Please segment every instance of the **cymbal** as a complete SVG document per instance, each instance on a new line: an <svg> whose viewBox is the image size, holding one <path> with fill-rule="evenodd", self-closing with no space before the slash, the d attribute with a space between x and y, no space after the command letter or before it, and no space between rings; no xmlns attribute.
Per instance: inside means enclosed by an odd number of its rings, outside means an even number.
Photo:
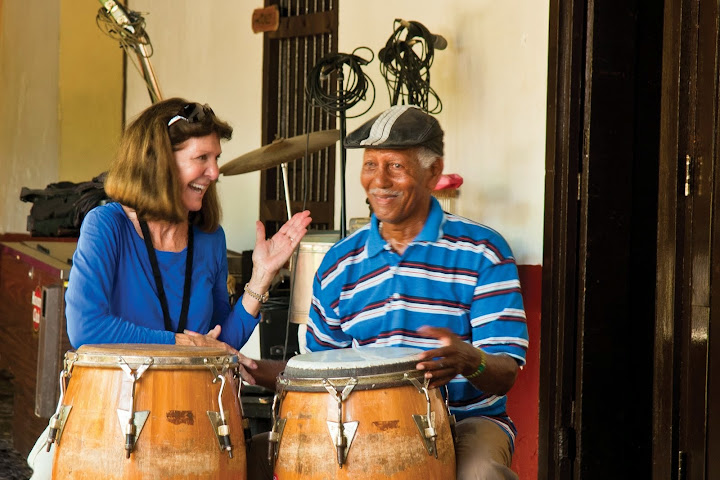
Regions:
<svg viewBox="0 0 720 480"><path fill-rule="evenodd" d="M271 143L232 160L220 167L220 173L224 175L235 175L274 167L304 156L307 148L308 153L311 154L335 144L341 136L338 129L313 132L308 135L304 134L286 139L282 138L276 140Z"/></svg>

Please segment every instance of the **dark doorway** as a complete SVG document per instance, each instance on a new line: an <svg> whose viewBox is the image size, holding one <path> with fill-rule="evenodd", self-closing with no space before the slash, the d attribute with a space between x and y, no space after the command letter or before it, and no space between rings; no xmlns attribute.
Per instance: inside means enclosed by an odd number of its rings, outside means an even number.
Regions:
<svg viewBox="0 0 720 480"><path fill-rule="evenodd" d="M617 0L608 2L553 0L551 5L545 236L543 292L548 292L543 300L539 477L569 479L650 478L652 461L652 400L659 154L663 27L663 2Z"/></svg>

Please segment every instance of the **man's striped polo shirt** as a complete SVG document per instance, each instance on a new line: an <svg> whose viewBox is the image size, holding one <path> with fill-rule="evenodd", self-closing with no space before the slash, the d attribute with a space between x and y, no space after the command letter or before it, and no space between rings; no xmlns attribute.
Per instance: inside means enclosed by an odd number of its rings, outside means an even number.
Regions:
<svg viewBox="0 0 720 480"><path fill-rule="evenodd" d="M449 328L465 341L489 353L505 353L516 359L519 365L524 366L528 335L516 264L509 247L500 234L489 228L464 218L443 212L437 200L432 197L432 205L424 228L399 256L380 235L378 221L374 214L369 224L336 244L327 252L315 276L307 335L307 349L313 351L370 345L415 347L427 350L440 347L438 339L422 337L416 330L423 325ZM484 394L459 375L449 383L450 408L459 420L471 416L487 416L504 428L513 441L515 429L505 412L506 396Z"/></svg>

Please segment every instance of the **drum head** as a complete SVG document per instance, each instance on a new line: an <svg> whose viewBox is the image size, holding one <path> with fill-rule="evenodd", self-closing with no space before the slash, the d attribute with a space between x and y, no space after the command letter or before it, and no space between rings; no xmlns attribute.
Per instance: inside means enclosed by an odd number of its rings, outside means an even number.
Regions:
<svg viewBox="0 0 720 480"><path fill-rule="evenodd" d="M316 389L324 389L323 384L325 380L331 380L331 383L345 383L349 378L358 379L358 389L364 386L388 386L407 383L406 377L422 377L424 372L416 370L415 366L419 361L420 349L401 347L359 347L357 348L339 349L310 353L296 356L290 359L279 381L281 385L304 391L312 391Z"/></svg>

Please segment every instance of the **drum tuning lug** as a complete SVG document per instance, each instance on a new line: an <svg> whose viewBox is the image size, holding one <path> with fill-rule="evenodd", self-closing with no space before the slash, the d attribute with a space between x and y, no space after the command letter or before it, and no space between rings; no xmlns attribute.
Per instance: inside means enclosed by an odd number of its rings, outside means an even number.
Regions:
<svg viewBox="0 0 720 480"><path fill-rule="evenodd" d="M339 467L342 468L343 464L346 463L348 453L357 431L359 423L358 421L339 423L327 420L327 423L333 443L337 450L337 458Z"/></svg>
<svg viewBox="0 0 720 480"><path fill-rule="evenodd" d="M138 440L144 426L149 416L150 411L140 411L132 412L121 409L117 409L117 414L122 434L124 438L124 446L126 453L126 458L129 458Z"/></svg>
<svg viewBox="0 0 720 480"><path fill-rule="evenodd" d="M210 411L206 411L216 436L220 450L227 451L230 458L233 458L232 447L229 430L229 426L224 419L224 414L222 415L218 412Z"/></svg>
<svg viewBox="0 0 720 480"><path fill-rule="evenodd" d="M420 393L424 395L426 402L426 415L413 414L413 418L420 432L421 437L427 450L429 455L433 455L438 459L438 454L436 444L437 432L435 428L435 412L433 412L429 392L427 378L423 386L417 379L413 378L408 378L418 389Z"/></svg>
<svg viewBox="0 0 720 480"><path fill-rule="evenodd" d="M129 458L132 451L134 447L135 442L135 438L136 428L134 424L125 424L125 444L126 458Z"/></svg>
<svg viewBox="0 0 720 480"><path fill-rule="evenodd" d="M58 429L55 425L56 425L56 419L52 418L50 422L50 426L46 443L46 452L50 452L52 445L56 440Z"/></svg>
<svg viewBox="0 0 720 480"><path fill-rule="evenodd" d="M435 412L431 412L429 416L413 414L413 419L420 433L421 438L429 455L438 457L436 445L437 432L435 428Z"/></svg>
<svg viewBox="0 0 720 480"><path fill-rule="evenodd" d="M123 372L125 373L131 382L130 393L130 410L126 411L118 408L117 412L121 427L125 440L125 444L126 458L129 459L132 452L144 425L149 415L149 411L135 412L135 391L137 382L145 372L154 362L154 358L145 358L143 363L134 370L121 355L118 359L118 364Z"/></svg>
<svg viewBox="0 0 720 480"><path fill-rule="evenodd" d="M281 418L276 420L273 424L272 430L269 432L268 453L268 463L274 468L279 449L279 444L281 440L287 419Z"/></svg>
<svg viewBox="0 0 720 480"><path fill-rule="evenodd" d="M229 458L233 459L232 448L229 432L229 426L225 423L218 426L218 436L221 443L221 448L228 452Z"/></svg>
<svg viewBox="0 0 720 480"><path fill-rule="evenodd" d="M284 387L280 386L274 396L272 406L272 427L269 434L268 451L268 464L274 469L275 464L277 457L280 443L287 419L281 418L278 417L278 412L285 395Z"/></svg>
<svg viewBox="0 0 720 480"><path fill-rule="evenodd" d="M66 421L72 406L60 405L58 410L49 421L49 431L47 441L46 451L49 452L53 443L59 444Z"/></svg>
<svg viewBox="0 0 720 480"><path fill-rule="evenodd" d="M53 443L59 443L64 426L72 406L65 406L63 403L65 393L72 368L72 362L68 363L69 354L65 355L65 368L61 371L59 379L60 393L55 414L51 418L49 422L49 431L47 441L46 451L49 452Z"/></svg>
<svg viewBox="0 0 720 480"><path fill-rule="evenodd" d="M218 371L215 365L210 363L208 359L206 358L205 357L204 361L206 365L209 369L213 377L212 383L216 383L222 376Z"/></svg>
<svg viewBox="0 0 720 480"><path fill-rule="evenodd" d="M425 392L423 391L427 389L427 383L423 384L420 383L417 378L409 376L406 372L404 376L406 380L407 380L413 384L419 392L419 393L423 393Z"/></svg>
<svg viewBox="0 0 720 480"><path fill-rule="evenodd" d="M225 376L217 374L217 370L213 366L209 366L215 375L213 382L214 384L217 380L221 380L221 386L218 395L218 402L219 412L206 411L213 427L219 443L220 449L227 451L230 458L232 458L232 445L230 440L229 429L225 416L225 412L223 406L222 396L226 382Z"/></svg>
<svg viewBox="0 0 720 480"><path fill-rule="evenodd" d="M328 392L337 401L337 422L327 421L328 427L335 446L337 450L337 458L339 467L341 468L346 459L357 429L358 421L343 422L343 402L345 402L358 382L357 378L351 377L345 385L341 393L338 391L338 387L328 379L323 379L322 383Z"/></svg>

